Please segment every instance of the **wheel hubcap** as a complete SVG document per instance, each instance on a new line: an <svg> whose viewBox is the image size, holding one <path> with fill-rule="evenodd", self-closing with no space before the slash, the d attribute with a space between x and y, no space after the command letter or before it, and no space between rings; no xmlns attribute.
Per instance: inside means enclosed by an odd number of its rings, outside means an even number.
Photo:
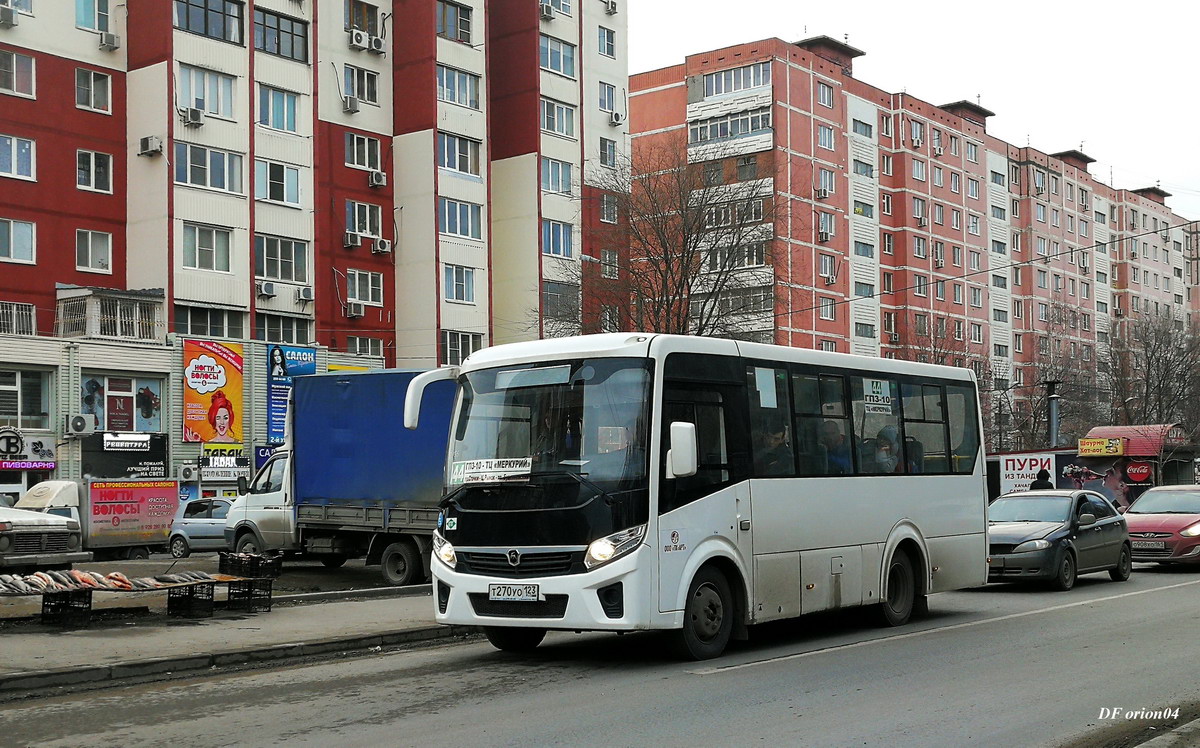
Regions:
<svg viewBox="0 0 1200 748"><path fill-rule="evenodd" d="M697 637L703 640L711 640L719 633L723 620L723 606L720 596L715 588L711 585L705 584L697 590L693 601L692 628Z"/></svg>

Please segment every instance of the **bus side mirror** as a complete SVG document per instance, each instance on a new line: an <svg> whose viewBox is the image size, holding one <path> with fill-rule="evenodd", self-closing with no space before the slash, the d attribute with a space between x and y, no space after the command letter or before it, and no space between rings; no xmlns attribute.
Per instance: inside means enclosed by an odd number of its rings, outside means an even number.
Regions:
<svg viewBox="0 0 1200 748"><path fill-rule="evenodd" d="M695 475L698 469L698 453L696 429L694 424L686 422L672 422L670 426L671 447L667 454L668 474L672 477L680 478Z"/></svg>
<svg viewBox="0 0 1200 748"><path fill-rule="evenodd" d="M408 386L404 403L403 424L406 429L413 430L417 429L423 393L426 387L434 382L448 379L452 380L457 379L460 369L456 366L447 366L422 373L411 380Z"/></svg>
<svg viewBox="0 0 1200 748"><path fill-rule="evenodd" d="M249 494L248 482L245 476L239 476L237 479L237 486L238 494L243 496Z"/></svg>

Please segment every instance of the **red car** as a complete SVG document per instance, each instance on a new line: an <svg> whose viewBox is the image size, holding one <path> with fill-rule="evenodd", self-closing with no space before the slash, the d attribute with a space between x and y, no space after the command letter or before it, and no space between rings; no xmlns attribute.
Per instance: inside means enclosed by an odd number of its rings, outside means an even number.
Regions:
<svg viewBox="0 0 1200 748"><path fill-rule="evenodd" d="M1156 487L1143 493L1125 512L1134 561L1152 561L1160 563L1200 563L1200 486L1190 485Z"/></svg>

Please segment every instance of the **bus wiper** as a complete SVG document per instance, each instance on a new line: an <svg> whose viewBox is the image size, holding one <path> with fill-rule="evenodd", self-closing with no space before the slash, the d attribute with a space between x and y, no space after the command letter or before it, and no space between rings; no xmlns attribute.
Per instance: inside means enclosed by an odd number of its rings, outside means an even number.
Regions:
<svg viewBox="0 0 1200 748"><path fill-rule="evenodd" d="M461 484L453 489L439 501L437 506L441 509L445 509L452 505L461 509L461 507L458 503L457 496L463 492L466 487L466 484Z"/></svg>
<svg viewBox="0 0 1200 748"><path fill-rule="evenodd" d="M606 491L594 482L587 478L587 473L558 469L556 470L539 470L531 473L531 477L536 476L569 476L576 479L580 484L588 487L595 491L598 496L604 500L607 506L612 506L615 501Z"/></svg>

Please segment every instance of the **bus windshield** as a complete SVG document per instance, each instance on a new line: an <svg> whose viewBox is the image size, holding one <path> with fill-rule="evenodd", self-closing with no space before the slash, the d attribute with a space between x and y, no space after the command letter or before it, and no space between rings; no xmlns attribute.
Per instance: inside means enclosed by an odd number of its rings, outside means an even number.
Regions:
<svg viewBox="0 0 1200 748"><path fill-rule="evenodd" d="M650 363L643 359L599 358L510 366L469 372L460 377L461 393L452 431L446 481L451 488L466 484L529 483L540 475L567 474L595 483L644 480L647 474L648 414L651 377Z"/></svg>

